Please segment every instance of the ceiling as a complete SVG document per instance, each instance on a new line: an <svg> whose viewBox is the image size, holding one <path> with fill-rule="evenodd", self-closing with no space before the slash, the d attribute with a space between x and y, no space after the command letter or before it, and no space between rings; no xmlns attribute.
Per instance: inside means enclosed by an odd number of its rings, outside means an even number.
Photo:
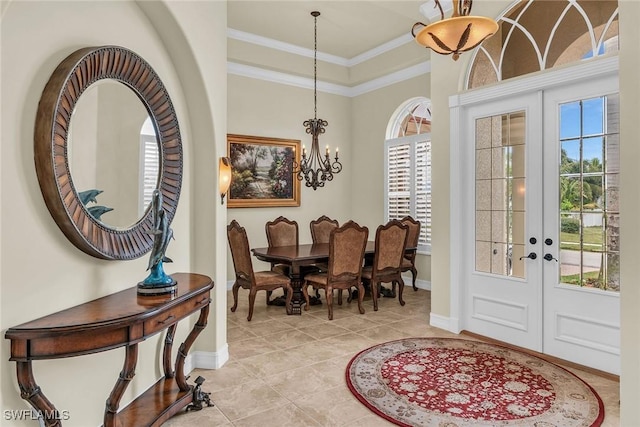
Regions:
<svg viewBox="0 0 640 427"><path fill-rule="evenodd" d="M301 0L279 1L258 1L230 0L227 5L228 28L245 32L310 49L314 48L314 20L310 13L315 10L322 12L318 19L318 51L348 59L368 51L394 39L409 34L414 22L425 21L418 8L427 0L413 1L323 1Z"/></svg>

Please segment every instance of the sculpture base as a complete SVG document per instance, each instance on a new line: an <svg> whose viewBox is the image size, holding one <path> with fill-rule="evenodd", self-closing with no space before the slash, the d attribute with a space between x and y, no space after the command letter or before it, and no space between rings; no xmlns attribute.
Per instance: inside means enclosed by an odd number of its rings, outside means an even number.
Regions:
<svg viewBox="0 0 640 427"><path fill-rule="evenodd" d="M140 295L152 296L157 295L161 295L175 293L177 289L177 282L173 280L173 284L146 284L143 282L139 282L137 288L137 294Z"/></svg>
<svg viewBox="0 0 640 427"><path fill-rule="evenodd" d="M151 267L151 271L147 278L143 281L138 283L138 288L137 293L140 295L162 295L176 292L177 286L177 281L165 273L163 267L163 262L162 261Z"/></svg>

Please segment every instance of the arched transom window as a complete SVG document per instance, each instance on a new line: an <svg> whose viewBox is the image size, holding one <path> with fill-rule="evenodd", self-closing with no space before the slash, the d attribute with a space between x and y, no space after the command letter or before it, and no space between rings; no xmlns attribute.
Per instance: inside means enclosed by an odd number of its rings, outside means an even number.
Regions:
<svg viewBox="0 0 640 427"><path fill-rule="evenodd" d="M486 41L475 51L467 81L467 89L475 88L507 79L618 51L618 2L610 0L519 0L498 20L500 28L497 33Z"/></svg>

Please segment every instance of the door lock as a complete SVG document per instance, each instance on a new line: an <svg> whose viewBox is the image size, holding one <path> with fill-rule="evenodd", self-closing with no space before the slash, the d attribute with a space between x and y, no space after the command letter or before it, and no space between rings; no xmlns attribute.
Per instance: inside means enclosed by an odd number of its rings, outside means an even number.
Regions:
<svg viewBox="0 0 640 427"><path fill-rule="evenodd" d="M526 256L524 256L520 257L520 261L521 260L525 258L528 258L534 260L537 258L537 254L535 252L531 252Z"/></svg>
<svg viewBox="0 0 640 427"><path fill-rule="evenodd" d="M550 254L548 253L546 254L545 254L543 258L547 261L556 260L554 261L558 262L558 259L557 259Z"/></svg>

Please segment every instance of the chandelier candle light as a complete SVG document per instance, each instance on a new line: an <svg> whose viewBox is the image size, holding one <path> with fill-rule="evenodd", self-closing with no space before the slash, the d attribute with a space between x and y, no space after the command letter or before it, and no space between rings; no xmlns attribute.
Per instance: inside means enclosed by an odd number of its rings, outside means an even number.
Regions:
<svg viewBox="0 0 640 427"><path fill-rule="evenodd" d="M444 19L444 12L439 0L432 0L440 11L441 20L427 25L420 22L414 24L411 30L411 34L419 44L431 49L438 54L447 55L451 54L454 61L459 58L460 53L473 49L497 32L499 26L492 18L477 16L470 16L472 0L452 0L453 10L451 18Z"/></svg>
<svg viewBox="0 0 640 427"><path fill-rule="evenodd" d="M339 161L338 152L338 148L336 148L334 161L330 157L330 152L328 144L326 147L324 156L321 155L319 147L319 135L325 133L325 128L329 123L325 120L317 118L317 17L321 14L317 10L310 13L314 18L314 118L304 121L303 126L305 126L307 133L312 135L312 143L310 152L307 157L306 149L303 144L301 160L299 165L294 162L294 173L300 181L305 180L306 187L311 187L315 190L319 187L324 187L326 181L333 181L333 175L338 173L342 170L342 166Z"/></svg>

